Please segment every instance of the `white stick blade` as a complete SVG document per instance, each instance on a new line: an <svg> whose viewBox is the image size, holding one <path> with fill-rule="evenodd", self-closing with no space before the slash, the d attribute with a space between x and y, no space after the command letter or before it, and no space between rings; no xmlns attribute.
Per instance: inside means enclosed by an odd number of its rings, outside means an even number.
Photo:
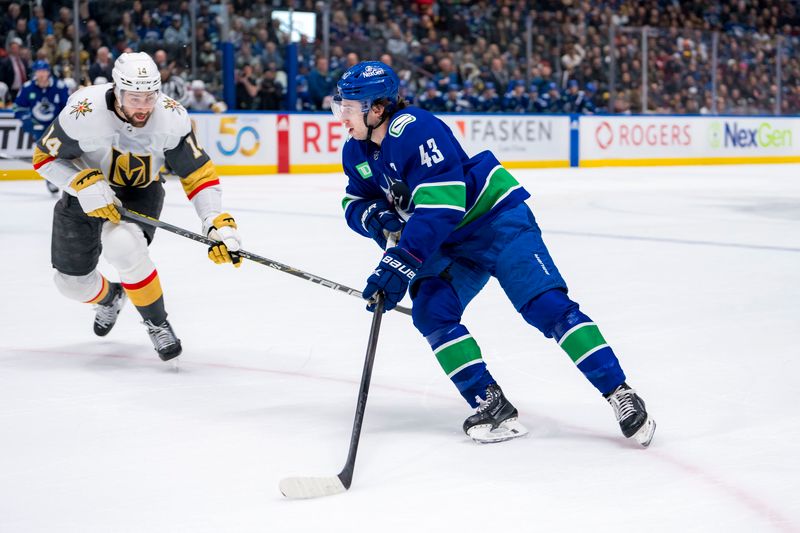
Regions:
<svg viewBox="0 0 800 533"><path fill-rule="evenodd" d="M282 479L279 484L279 489L284 496L291 499L307 499L328 496L342 493L347 490L337 476L331 476L329 477L292 477Z"/></svg>

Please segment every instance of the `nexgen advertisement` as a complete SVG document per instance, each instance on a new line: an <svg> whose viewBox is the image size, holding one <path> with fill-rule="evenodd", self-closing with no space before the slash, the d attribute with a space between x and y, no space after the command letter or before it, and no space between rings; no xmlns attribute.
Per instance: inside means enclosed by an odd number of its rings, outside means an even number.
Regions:
<svg viewBox="0 0 800 533"><path fill-rule="evenodd" d="M711 117L649 116L609 117L594 116L580 118L579 149L580 166L750 163L800 162L800 118L764 117Z"/></svg>

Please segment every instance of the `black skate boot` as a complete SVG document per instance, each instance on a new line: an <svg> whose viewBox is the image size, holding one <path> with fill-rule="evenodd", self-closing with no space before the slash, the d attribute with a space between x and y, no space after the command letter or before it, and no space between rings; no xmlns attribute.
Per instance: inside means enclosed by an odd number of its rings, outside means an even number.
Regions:
<svg viewBox="0 0 800 533"><path fill-rule="evenodd" d="M463 427L465 433L476 442L483 443L499 442L527 435L528 430L517 421L518 411L506 398L498 385L494 383L488 386L485 393L485 399L478 398L479 404L476 413L467 418L464 422Z"/></svg>
<svg viewBox="0 0 800 533"><path fill-rule="evenodd" d="M109 290L112 299L107 305L95 304L96 315L95 316L93 329L95 334L99 336L104 336L108 334L115 324L119 314L127 299L126 294L120 283L109 283Z"/></svg>
<svg viewBox="0 0 800 533"><path fill-rule="evenodd" d="M626 383L623 383L605 397L611 405L624 436L628 438L632 438L644 447L648 446L652 440L656 425L655 421L649 416L646 410L644 401L636 394L635 390L629 387Z"/></svg>
<svg viewBox="0 0 800 533"><path fill-rule="evenodd" d="M45 181L47 190L53 195L57 195L60 191L60 189L55 185L46 180Z"/></svg>
<svg viewBox="0 0 800 533"><path fill-rule="evenodd" d="M167 320L162 323L157 325L150 320L146 320L142 323L147 327L147 331L159 356L162 361L168 361L178 356L182 353L182 349L180 341L175 334Z"/></svg>

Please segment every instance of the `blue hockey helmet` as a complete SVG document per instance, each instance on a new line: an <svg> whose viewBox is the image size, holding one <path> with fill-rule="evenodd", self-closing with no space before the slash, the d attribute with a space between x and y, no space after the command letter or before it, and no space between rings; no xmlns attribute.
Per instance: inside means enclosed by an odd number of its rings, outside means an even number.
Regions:
<svg viewBox="0 0 800 533"><path fill-rule="evenodd" d="M31 71L45 70L50 71L50 66L48 62L44 60L36 60L31 66Z"/></svg>
<svg viewBox="0 0 800 533"><path fill-rule="evenodd" d="M399 78L390 66L380 61L364 61L348 69L337 83L338 96L345 100L373 101L381 99L386 99L392 102L397 100L399 84Z"/></svg>
<svg viewBox="0 0 800 533"><path fill-rule="evenodd" d="M343 101L347 100L360 102L360 112L365 115L373 103L381 100L385 105L384 117L392 114L398 101L399 79L391 67L380 61L364 61L348 69L341 77L337 84L337 90L331 106L333 113L338 119L342 119Z"/></svg>

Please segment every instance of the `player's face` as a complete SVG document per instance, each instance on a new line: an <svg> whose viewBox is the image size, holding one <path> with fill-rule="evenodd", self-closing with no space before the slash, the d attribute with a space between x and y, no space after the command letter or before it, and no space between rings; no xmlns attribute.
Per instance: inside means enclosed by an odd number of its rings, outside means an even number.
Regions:
<svg viewBox="0 0 800 533"><path fill-rule="evenodd" d="M367 138L368 129L364 122L364 113L369 111L368 103L355 100L345 100L338 97L334 97L331 106L332 113L343 125L350 136L358 140L363 140Z"/></svg>
<svg viewBox="0 0 800 533"><path fill-rule="evenodd" d="M41 87L45 87L49 84L50 74L49 70L41 69L35 71L34 75L36 84Z"/></svg>
<svg viewBox="0 0 800 533"><path fill-rule="evenodd" d="M158 91L142 92L122 91L122 97L121 108L124 115L131 124L136 127L143 127L146 123L154 108L158 97Z"/></svg>

